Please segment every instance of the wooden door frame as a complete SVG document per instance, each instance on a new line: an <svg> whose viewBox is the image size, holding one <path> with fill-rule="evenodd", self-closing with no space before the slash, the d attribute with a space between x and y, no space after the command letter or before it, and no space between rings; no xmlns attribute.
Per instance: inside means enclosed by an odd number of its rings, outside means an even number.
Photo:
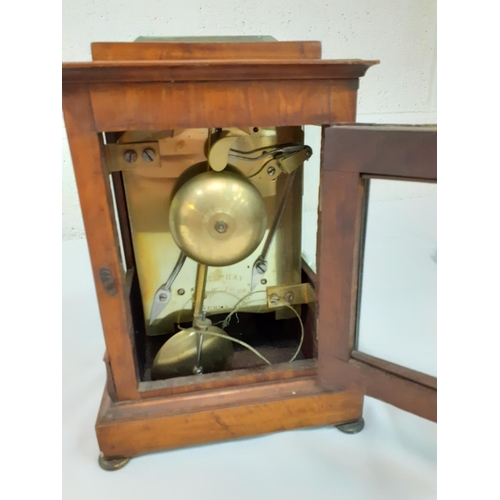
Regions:
<svg viewBox="0 0 500 500"><path fill-rule="evenodd" d="M352 125L323 126L322 167L320 189L320 211L318 237L318 273L320 277L318 298L318 377L322 387L356 386L366 394L433 421L437 421L437 378L362 353L354 349L358 302L360 258L366 202L367 180L374 177L386 179L437 182L437 130L435 126Z"/></svg>

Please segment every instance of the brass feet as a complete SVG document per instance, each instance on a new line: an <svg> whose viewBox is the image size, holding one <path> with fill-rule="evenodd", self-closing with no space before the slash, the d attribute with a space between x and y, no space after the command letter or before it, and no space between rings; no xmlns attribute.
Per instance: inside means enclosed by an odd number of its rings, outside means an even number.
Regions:
<svg viewBox="0 0 500 500"><path fill-rule="evenodd" d="M359 418L361 419L351 422L350 422L336 426L341 432L348 434L356 434L362 431L364 427L365 423L363 418Z"/></svg>
<svg viewBox="0 0 500 500"><path fill-rule="evenodd" d="M104 470L109 471L113 471L118 470L124 467L131 459L126 457L112 458L106 458L101 452L98 459L99 466Z"/></svg>

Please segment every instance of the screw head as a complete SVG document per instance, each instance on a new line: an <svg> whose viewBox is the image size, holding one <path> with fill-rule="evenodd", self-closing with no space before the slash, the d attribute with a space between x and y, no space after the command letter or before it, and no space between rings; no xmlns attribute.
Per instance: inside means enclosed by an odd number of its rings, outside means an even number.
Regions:
<svg viewBox="0 0 500 500"><path fill-rule="evenodd" d="M228 227L227 223L223 221L217 221L214 227L217 232L223 234L221 233L225 233L227 231Z"/></svg>
<svg viewBox="0 0 500 500"><path fill-rule="evenodd" d="M182 288L181 288L177 290L177 294L182 296L183 295L185 294L185 290Z"/></svg>
<svg viewBox="0 0 500 500"><path fill-rule="evenodd" d="M287 292L284 296L284 300L289 303L292 303L294 296L295 295L291 292Z"/></svg>
<svg viewBox="0 0 500 500"><path fill-rule="evenodd" d="M271 294L269 298L271 302L277 302L279 301L279 297L276 293L272 293L274 294Z"/></svg>
<svg viewBox="0 0 500 500"><path fill-rule="evenodd" d="M153 148L145 148L143 151L142 155L142 159L146 162L153 162L155 158L156 154Z"/></svg>
<svg viewBox="0 0 500 500"><path fill-rule="evenodd" d="M168 298L168 294L166 293L161 293L159 296L159 300L163 302L167 300Z"/></svg>
<svg viewBox="0 0 500 500"><path fill-rule="evenodd" d="M256 266L256 269L259 274L264 274L267 270L267 264L264 262L258 262Z"/></svg>
<svg viewBox="0 0 500 500"><path fill-rule="evenodd" d="M124 154L124 158L127 163L133 163L137 161L137 152L134 150L126 150Z"/></svg>
<svg viewBox="0 0 500 500"><path fill-rule="evenodd" d="M269 176L273 176L275 174L276 170L274 167L270 166L269 168L268 166L267 173Z"/></svg>

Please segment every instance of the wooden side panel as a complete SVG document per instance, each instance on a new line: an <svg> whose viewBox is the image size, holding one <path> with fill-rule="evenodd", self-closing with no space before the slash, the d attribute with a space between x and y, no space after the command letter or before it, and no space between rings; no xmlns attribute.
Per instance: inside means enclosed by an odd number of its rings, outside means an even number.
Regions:
<svg viewBox="0 0 500 500"><path fill-rule="evenodd" d="M88 88L84 86L65 86L63 90L63 104L66 126L75 173L98 300L109 362L113 376L117 400L138 399L137 381L131 341L132 323L126 303L125 290L125 275L120 253L118 235L115 221L109 176L105 170L103 162L103 146L102 141L95 130Z"/></svg>
<svg viewBox="0 0 500 500"><path fill-rule="evenodd" d="M325 163L324 169L365 174L428 180L437 180L437 130L435 126L424 126L354 125L352 126L337 126L325 129L325 137L324 141L325 157L335 159Z"/></svg>
<svg viewBox="0 0 500 500"><path fill-rule="evenodd" d="M106 389L112 401L116 401L117 397L116 396L116 391L114 383L114 380L108 356L106 352L103 359L106 369Z"/></svg>
<svg viewBox="0 0 500 500"><path fill-rule="evenodd" d="M194 42L190 43L180 42L142 42L138 43L130 42L102 42L92 43L91 47L93 60L109 61L126 60L239 60L283 60L306 59L321 59L321 42L312 41L275 42L232 42L226 43L222 42L214 43L206 42L200 43Z"/></svg>
<svg viewBox="0 0 500 500"><path fill-rule="evenodd" d="M284 399L262 400L252 403L239 402L237 406L228 406L202 411L185 411L178 413L158 408L163 404L161 400L150 400L149 405L150 416L144 415L144 403L136 406L136 411L130 408L126 417L113 418L113 406L105 397L102 405L109 408L101 412L96 428L100 449L107 456L125 456L130 457L145 453L185 446L200 444L313 426L330 425L358 419L362 411L362 395L356 391L320 392L316 390L314 394L291 395L287 397L277 393L276 397Z"/></svg>
<svg viewBox="0 0 500 500"><path fill-rule="evenodd" d="M285 126L311 124L326 124L341 121L352 121L355 115L358 80L321 80L312 81L212 82L178 83L122 84L93 84L91 93L96 125L99 131L148 130L158 130L181 128L272 126Z"/></svg>
<svg viewBox="0 0 500 500"><path fill-rule="evenodd" d="M124 186L122 172L113 172L111 175L117 210L117 213L119 222L125 260L127 269L131 269L135 267L135 262L131 232Z"/></svg>

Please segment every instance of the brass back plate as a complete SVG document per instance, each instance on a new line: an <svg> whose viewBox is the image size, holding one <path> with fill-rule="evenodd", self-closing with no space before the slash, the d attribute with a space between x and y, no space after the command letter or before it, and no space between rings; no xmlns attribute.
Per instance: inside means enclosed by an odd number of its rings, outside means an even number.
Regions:
<svg viewBox="0 0 500 500"><path fill-rule="evenodd" d="M169 213L171 193L179 175L194 164L206 161L208 129L185 129L165 134L158 134L154 137L166 136L158 141L160 164L159 168L140 166L123 173L137 269L141 288L146 323L149 323L149 315L155 292L170 274L179 255L179 249L172 237L169 226ZM256 290L262 292L248 298L238 310L253 312L267 312L271 310L266 303L266 287L282 284L300 283L301 271L301 237L302 167L298 171L277 232L268 254L268 271ZM226 267L210 267L208 271L205 305L207 316L219 313L229 313L238 301L250 291L252 266L261 251L262 242L252 254L240 262ZM176 330L174 323L192 320L192 304L197 264L188 258L172 286L172 298L157 320L147 328L147 335L172 333ZM230 162L246 175L263 196L267 215L267 226L264 240L273 220L287 178L277 166L271 176L262 163L236 160ZM262 147L294 142L303 143L303 132L300 127L252 128L242 135L240 129L224 129L222 133L233 133L239 136L233 147L241 151L247 151ZM277 317L291 317L292 312L288 309L276 311ZM134 141L140 140L141 132L135 131ZM151 131L142 132L145 137L151 137Z"/></svg>

